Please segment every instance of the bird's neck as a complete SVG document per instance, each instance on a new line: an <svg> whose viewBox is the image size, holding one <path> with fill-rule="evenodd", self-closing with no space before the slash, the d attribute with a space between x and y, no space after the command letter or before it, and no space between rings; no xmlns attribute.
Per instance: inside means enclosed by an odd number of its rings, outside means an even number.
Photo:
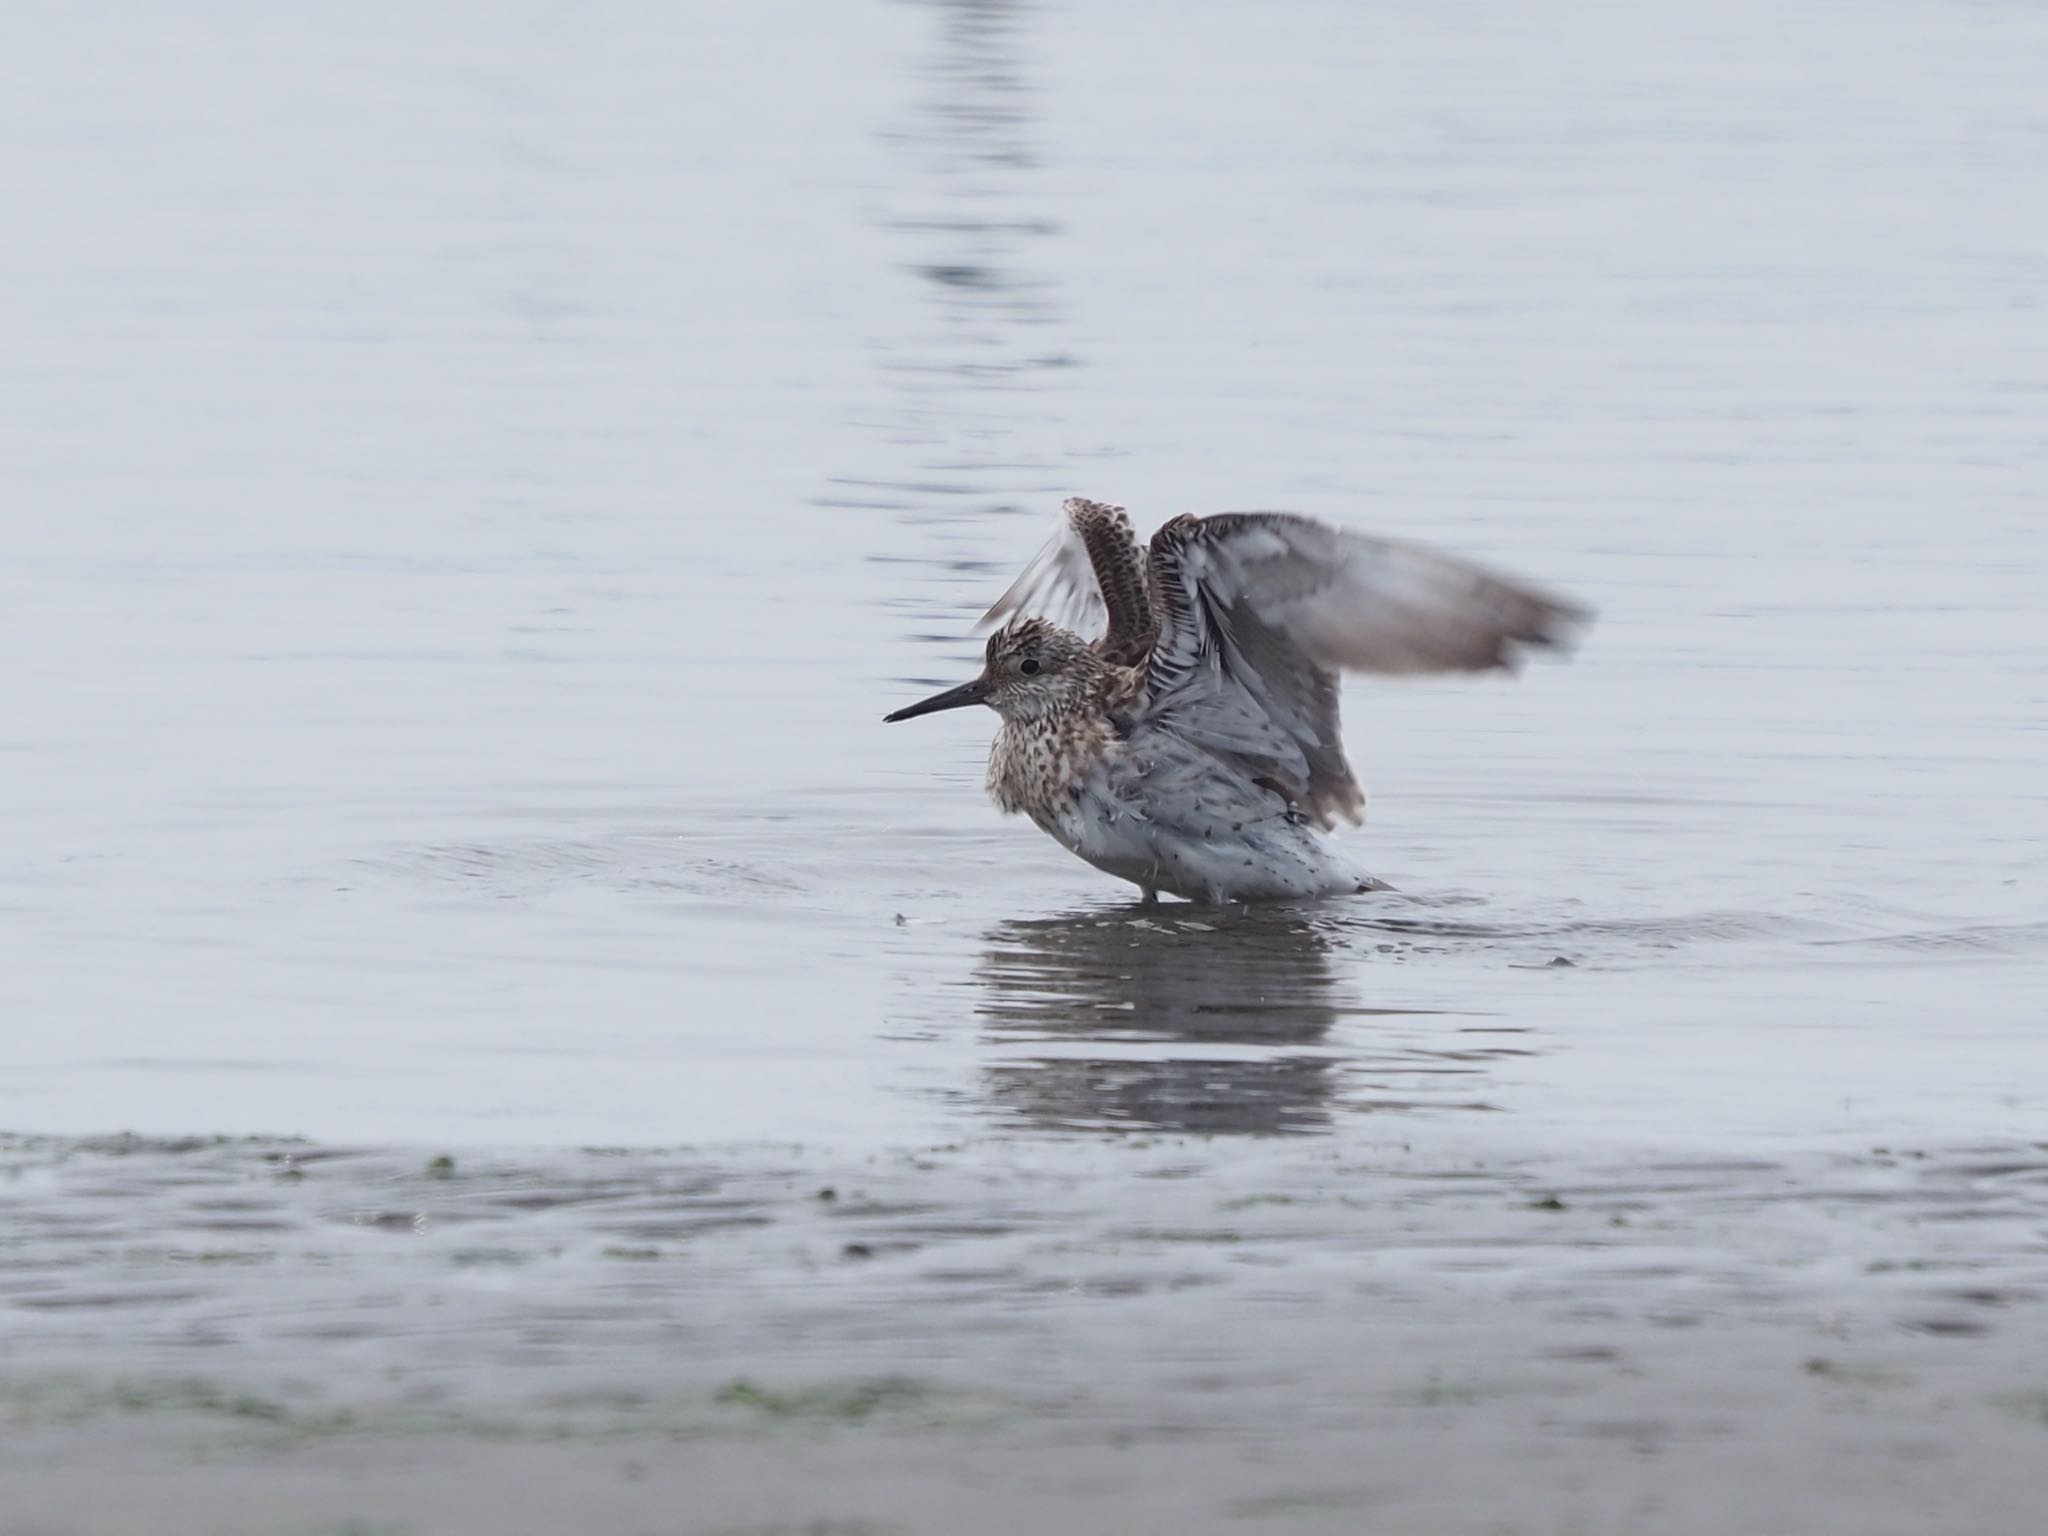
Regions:
<svg viewBox="0 0 2048 1536"><path fill-rule="evenodd" d="M1024 812L1042 823L1073 801L1088 773L1121 740L1121 731L1102 690L1092 690L1090 695L1026 717L1006 717L996 734L990 757L987 786L991 799L1006 813Z"/></svg>

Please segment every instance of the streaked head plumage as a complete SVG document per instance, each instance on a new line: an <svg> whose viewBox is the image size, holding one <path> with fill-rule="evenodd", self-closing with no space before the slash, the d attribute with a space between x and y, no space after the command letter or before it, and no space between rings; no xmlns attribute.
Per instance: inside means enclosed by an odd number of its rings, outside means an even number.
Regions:
<svg viewBox="0 0 2048 1536"><path fill-rule="evenodd" d="M1099 663L1090 645L1078 635L1037 615L1019 616L991 635L985 648L984 680L989 690L988 704L1007 718L1033 718L1085 704L1092 696L1092 679Z"/></svg>
<svg viewBox="0 0 2048 1536"><path fill-rule="evenodd" d="M1095 678L1102 665L1088 642L1072 632L1036 615L1016 618L991 635L985 646L985 665L980 677L884 718L894 721L973 704L985 704L1008 719L1044 718L1088 706L1093 699Z"/></svg>

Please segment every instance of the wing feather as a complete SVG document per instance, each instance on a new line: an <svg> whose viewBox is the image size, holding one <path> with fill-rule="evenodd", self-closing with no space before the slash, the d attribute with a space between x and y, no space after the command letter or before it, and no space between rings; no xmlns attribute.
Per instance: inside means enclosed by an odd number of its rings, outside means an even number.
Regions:
<svg viewBox="0 0 2048 1536"><path fill-rule="evenodd" d="M1150 544L1151 576L1160 629L1149 672L1150 719L1247 766L1326 827L1339 815L1356 821L1365 799L1344 755L1339 715L1338 672L1419 674L1515 667L1528 649L1567 648L1590 615L1586 610L1455 557L1422 546L1339 530L1311 519L1284 513L1229 513L1206 518L1181 517L1163 527Z"/></svg>
<svg viewBox="0 0 2048 1536"><path fill-rule="evenodd" d="M985 629L1020 614L1036 614L1092 639L1104 657L1123 665L1138 665L1149 655L1157 630L1148 588L1145 556L1123 508L1079 498L1067 500L1055 535L983 617L978 627Z"/></svg>

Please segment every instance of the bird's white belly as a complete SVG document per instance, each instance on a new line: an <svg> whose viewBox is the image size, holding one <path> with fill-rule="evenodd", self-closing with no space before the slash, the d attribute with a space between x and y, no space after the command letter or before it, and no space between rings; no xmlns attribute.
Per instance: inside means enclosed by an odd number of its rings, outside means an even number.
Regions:
<svg viewBox="0 0 2048 1536"><path fill-rule="evenodd" d="M1082 788L1038 824L1066 848L1097 868L1143 887L1198 901L1251 900L1353 893L1369 879L1312 827L1292 822L1279 812L1255 816L1204 813L1198 806L1170 824L1158 818L1157 808L1115 796L1102 778L1092 775Z"/></svg>

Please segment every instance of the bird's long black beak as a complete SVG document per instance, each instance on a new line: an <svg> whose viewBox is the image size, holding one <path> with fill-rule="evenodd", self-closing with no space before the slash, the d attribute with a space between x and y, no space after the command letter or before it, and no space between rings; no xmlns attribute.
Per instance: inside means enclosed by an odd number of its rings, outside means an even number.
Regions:
<svg viewBox="0 0 2048 1536"><path fill-rule="evenodd" d="M893 712L884 717L885 723L893 723L936 712L974 705L987 701L990 690L986 678L979 678Z"/></svg>

